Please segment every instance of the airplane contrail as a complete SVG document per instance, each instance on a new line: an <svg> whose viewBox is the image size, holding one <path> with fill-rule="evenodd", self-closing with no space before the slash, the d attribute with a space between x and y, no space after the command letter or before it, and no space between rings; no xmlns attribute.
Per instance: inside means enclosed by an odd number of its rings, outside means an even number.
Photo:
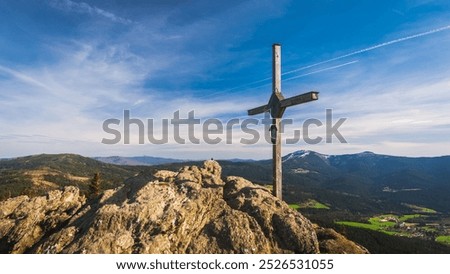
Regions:
<svg viewBox="0 0 450 274"><path fill-rule="evenodd" d="M321 72L335 69L349 65L359 62L359 60L355 60L349 62L333 66L320 69L314 71L299 75L284 79L283 80L283 81L287 81L303 77ZM266 86L272 85L272 83L268 83L266 84L254 87L251 88L254 89Z"/></svg>
<svg viewBox="0 0 450 274"><path fill-rule="evenodd" d="M294 73L311 68L334 61L366 52L390 45L417 38L432 34L450 29L450 25L442 27L433 29L428 31L415 34L385 42L366 48L343 55L326 60L313 64L302 67L282 73L282 75L286 75ZM267 81L272 79L272 77L268 77L260 80L241 85L218 92L213 93L212 95L220 94L226 92L250 86L259 83ZM352 64L359 61L351 62L336 66L300 75L285 79L282 80L284 81L302 77L324 71ZM266 84L262 85L252 88L257 88L271 84Z"/></svg>
<svg viewBox="0 0 450 274"><path fill-rule="evenodd" d="M421 37L450 29L450 25L430 30L425 32L419 33L401 38L396 39L386 42L381 43L367 48L356 51L343 55L336 57L320 62L310 65L289 71L282 73L282 75L290 74L303 70L323 64L338 60L358 54L374 50L383 47L401 42Z"/></svg>
<svg viewBox="0 0 450 274"><path fill-rule="evenodd" d="M289 78L283 79L283 81L287 81L299 78L329 70L335 69L349 65L359 62L359 60L355 60L349 62L321 69L310 72L303 74L294 76ZM237 86L236 88L230 89L224 91L220 91L208 94L208 95L200 97L203 98L213 96L219 94L221 94L225 92L235 89L239 88ZM252 89L260 88L266 86L272 85L272 83L266 83L266 84L255 86L257 87L252 87ZM254 84L265 81L265 80L269 80L272 78L270 78L266 79L257 81L247 84L248 85ZM245 86L247 85L242 85Z"/></svg>
<svg viewBox="0 0 450 274"><path fill-rule="evenodd" d="M48 86L32 77L20 72L10 68L0 65L0 72L3 72L25 83L40 87L45 89L49 89Z"/></svg>
<svg viewBox="0 0 450 274"><path fill-rule="evenodd" d="M299 78L313 74L319 73L321 72L330 70L335 69L349 65L359 62L359 60L355 60L346 63L334 66L321 69L307 73L295 76L288 78L282 80L284 81L288 81L290 80Z"/></svg>

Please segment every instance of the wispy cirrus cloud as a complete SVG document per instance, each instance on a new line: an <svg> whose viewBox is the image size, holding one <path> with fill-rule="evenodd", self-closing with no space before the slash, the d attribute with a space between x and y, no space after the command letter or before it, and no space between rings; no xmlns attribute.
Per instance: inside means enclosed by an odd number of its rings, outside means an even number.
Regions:
<svg viewBox="0 0 450 274"><path fill-rule="evenodd" d="M134 21L121 17L113 13L97 7L92 5L90 5L84 2L77 2L69 0L50 0L49 3L52 7L66 11L79 13L92 15L93 16L97 15L110 20L117 23L126 24L130 24Z"/></svg>
<svg viewBox="0 0 450 274"><path fill-rule="evenodd" d="M161 63L175 62L165 55L153 55L139 56L127 50L127 46L123 44L112 44L106 48L92 41L86 42L69 42L59 43L54 51L58 55L57 62L29 67L0 65L0 85L2 89L0 104L0 122L3 131L9 134L0 136L2 143L0 155L17 155L33 153L67 152L80 153L87 155L100 155L105 147L99 142L106 136L102 129L102 124L105 119L112 118L122 119L123 110L129 109L133 118L154 119L172 118L175 111L180 110L182 118L190 111L195 109L196 117L205 119L225 115L230 115L230 111L244 111L248 102L235 98L213 102L191 96L191 90L177 91L186 95L181 97L175 97L168 90L145 87L145 82L153 77L155 72L161 68ZM118 151L115 153L133 155L142 150L144 146L136 144L132 146L122 146L106 147L108 151ZM152 151L163 151L177 144L170 144L164 148L152 147Z"/></svg>

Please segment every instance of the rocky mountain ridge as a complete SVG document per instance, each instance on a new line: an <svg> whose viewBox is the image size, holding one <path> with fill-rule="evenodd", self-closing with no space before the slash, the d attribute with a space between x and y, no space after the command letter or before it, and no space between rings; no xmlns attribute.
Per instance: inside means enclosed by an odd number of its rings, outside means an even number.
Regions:
<svg viewBox="0 0 450 274"><path fill-rule="evenodd" d="M115 189L107 190L97 197L89 199L82 195L77 187L68 186L61 190L50 191L47 195L32 198L21 196L9 199L0 203L0 253L7 253L321 253L367 253L366 249L354 243L332 230L318 227L282 201L272 196L268 190L240 177L230 176L223 180L220 165L214 161L206 161L202 167L192 166L185 166L177 172L162 170L152 174L142 173L125 181L123 185Z"/></svg>

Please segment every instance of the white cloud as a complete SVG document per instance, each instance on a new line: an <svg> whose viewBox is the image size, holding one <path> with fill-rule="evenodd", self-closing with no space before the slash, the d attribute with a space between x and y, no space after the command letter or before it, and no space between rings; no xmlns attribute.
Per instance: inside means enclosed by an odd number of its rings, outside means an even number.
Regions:
<svg viewBox="0 0 450 274"><path fill-rule="evenodd" d="M143 147L152 148L147 154L162 152L161 156L176 156L166 154L172 148L181 148L176 144L172 143L165 146L151 146L127 145L107 146L100 143L102 139L108 137L102 130L102 124L105 119L112 118L122 119L123 109L130 109L132 117L161 119L172 118L175 111L180 110L181 119L185 117L189 111L194 110L196 117L204 119L229 114L230 112L243 111L252 103L238 98L231 98L215 101L190 96L191 91L179 92L187 95L174 98L172 93L161 90L145 88L145 81L152 78L154 73L161 68L160 64L167 60L170 65L171 59L157 54L144 57L133 54L127 49L127 45L113 44L106 48L91 41L58 43L54 52L58 55L57 62L40 66L11 68L4 66L0 66L0 72L4 77L0 78L3 100L0 101L0 121L3 131L8 135L1 135L3 148L0 152L0 157L4 157L40 153L72 152L87 155L104 155L105 151L126 154L142 154ZM208 147L206 150L229 151L229 148ZM132 143L137 144L136 131L132 137ZM193 144L192 149L200 147ZM186 137L185 128L182 132Z"/></svg>
<svg viewBox="0 0 450 274"><path fill-rule="evenodd" d="M241 132L236 132L233 145L177 145L173 141L167 145L101 145L100 141L105 135L101 128L103 120L110 118L122 119L123 109L129 109L134 118L170 119L177 109L184 119L189 111L195 110L196 119L219 118L225 122L230 118L244 118L248 109L267 103L271 87L228 90L196 90L191 83L206 82L220 75L222 66L232 69L241 66L242 54L232 54L233 42L241 41L256 28L259 14L271 10L264 4L251 8L256 2L250 1L211 17L187 20L176 24L168 20L184 12L180 7L172 13L149 16L127 26L127 30L113 38L103 35L101 29L94 34L81 32L79 40L56 40L46 45L56 59L53 63L16 66L0 65L0 122L3 131L0 157L47 152L72 152L87 155L136 155L149 154L179 158L269 158L271 147L263 141L251 146L239 145L239 139L246 136ZM283 84L286 96L317 89L321 92L319 101L287 110L285 117L294 119L298 123L289 128L297 128L305 118L319 118L324 121L326 108L332 108L336 118L349 117L340 130L350 144L329 144L284 146L285 153L302 148L317 150L324 153L348 153L366 150L390 154L427 155L450 154L450 144L441 138L450 134L450 122L446 102L450 102L450 80L447 65L449 36L442 30L411 38L381 44L325 62L329 68L317 64L316 73L306 70L301 78L295 78ZM62 10L97 16L128 25L131 21L110 12L85 3L65 0L51 2L53 6ZM323 136L323 128L311 130L311 134ZM343 59L358 55L358 62ZM281 14L284 8L278 8L275 13ZM135 133L132 138L136 144L137 137ZM405 43L415 43L410 48ZM181 135L187 136L184 128ZM299 77L293 73L289 77Z"/></svg>

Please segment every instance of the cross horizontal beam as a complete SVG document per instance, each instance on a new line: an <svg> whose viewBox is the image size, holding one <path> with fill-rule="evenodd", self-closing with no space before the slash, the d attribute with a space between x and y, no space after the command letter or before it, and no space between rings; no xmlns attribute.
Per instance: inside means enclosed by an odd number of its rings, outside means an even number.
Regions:
<svg viewBox="0 0 450 274"><path fill-rule="evenodd" d="M270 110L270 107L268 105L264 105L253 109L248 110L248 115L253 115L260 114L266 112Z"/></svg>
<svg viewBox="0 0 450 274"><path fill-rule="evenodd" d="M280 102L281 107L288 107L300 104L305 103L316 100L318 100L318 92L314 91L312 91L307 93L306 93L288 98L281 101Z"/></svg>
<svg viewBox="0 0 450 274"><path fill-rule="evenodd" d="M305 103L316 100L318 100L318 96L319 92L313 91L302 94L285 99L284 99L279 102L281 108L284 108L300 104ZM272 108L271 107L268 103L267 105L259 106L259 107L248 110L248 115L254 115L263 113L268 111Z"/></svg>

